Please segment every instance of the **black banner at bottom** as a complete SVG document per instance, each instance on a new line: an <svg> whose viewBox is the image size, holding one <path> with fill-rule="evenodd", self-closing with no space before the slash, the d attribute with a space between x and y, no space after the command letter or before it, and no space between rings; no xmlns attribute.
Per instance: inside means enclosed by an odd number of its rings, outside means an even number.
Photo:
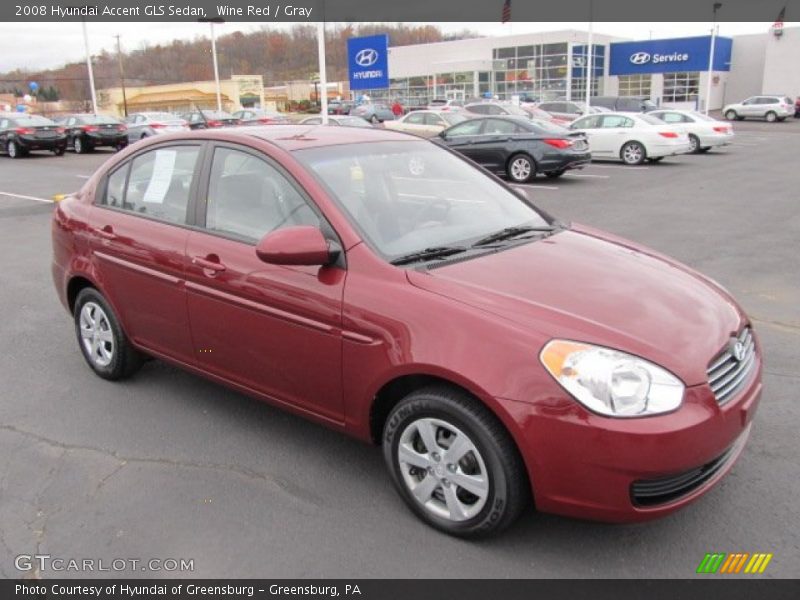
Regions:
<svg viewBox="0 0 800 600"><path fill-rule="evenodd" d="M228 600L257 599L336 598L403 600L522 600L568 598L572 600L596 600L630 598L649 600L707 600L712 597L728 600L790 600L800 599L800 580L743 579L733 576L682 580L450 580L446 579L358 580L279 580L257 579L229 580L114 580L110 579L84 580L0 580L0 597L4 600L28 599L77 600L93 599L104 600L142 599L197 600L220 599Z"/></svg>

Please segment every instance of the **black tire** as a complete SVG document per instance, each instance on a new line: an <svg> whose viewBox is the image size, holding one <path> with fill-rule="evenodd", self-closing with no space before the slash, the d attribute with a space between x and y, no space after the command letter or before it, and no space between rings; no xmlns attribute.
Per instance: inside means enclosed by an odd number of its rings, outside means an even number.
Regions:
<svg viewBox="0 0 800 600"><path fill-rule="evenodd" d="M786 117L778 117L778 119L776 119L780 122L784 122L786 119Z"/></svg>
<svg viewBox="0 0 800 600"><path fill-rule="evenodd" d="M765 117L766 121L772 123L778 120L777 114L774 111L770 111L765 114Z"/></svg>
<svg viewBox="0 0 800 600"><path fill-rule="evenodd" d="M24 154L23 150L19 146L13 139L7 143L6 148L7 153L10 158L15 159L21 158Z"/></svg>
<svg viewBox="0 0 800 600"><path fill-rule="evenodd" d="M519 184L527 183L535 177L537 172L537 165L532 157L523 153L518 153L511 156L506 163L506 173L508 178L513 182ZM514 167L519 162L519 170ZM527 170L522 166L527 163Z"/></svg>
<svg viewBox="0 0 800 600"><path fill-rule="evenodd" d="M91 148L88 143L84 143L79 136L74 138L73 143L73 148L76 154L83 154L89 152Z"/></svg>
<svg viewBox="0 0 800 600"><path fill-rule="evenodd" d="M377 124L380 123L380 119L376 116L378 115L374 115L370 118L370 122L373 124Z"/></svg>
<svg viewBox="0 0 800 600"><path fill-rule="evenodd" d="M398 492L414 513L422 520L435 528L451 535L467 538L476 538L498 533L512 523L530 503L530 490L526 470L516 447L500 421L482 404L466 393L450 387L437 385L422 389L410 394L395 406L385 423L382 440L384 459ZM458 485L449 482L445 477L455 477L454 472L445 468L447 447L438 446L439 436L448 433L447 427L454 427L466 436L478 453L478 460L470 450L457 463L455 468L463 474L464 464L481 465L485 468L486 494L483 504L472 504L476 514L459 521L436 513L434 509L428 508L415 498L405 478L421 477L418 481L431 481L436 487L430 492L427 502L438 503L439 510L449 510L443 500L446 486L451 494L460 494L459 501L476 497ZM441 473L400 464L399 449L404 435L423 419L433 419L446 425L433 430L440 456L437 466ZM432 458L436 452L427 450L427 456Z"/></svg>
<svg viewBox="0 0 800 600"><path fill-rule="evenodd" d="M53 153L57 156L61 156L65 155L66 147L59 147L55 149L54 148Z"/></svg>
<svg viewBox="0 0 800 600"><path fill-rule="evenodd" d="M711 149L711 147L701 147L699 151L699 152L703 154L708 153Z"/></svg>
<svg viewBox="0 0 800 600"><path fill-rule="evenodd" d="M78 295L75 302L73 314L77 339L80 350L90 368L100 377L109 380L118 380L131 376L140 368L143 361L142 355L131 345L110 305L96 289L89 287L83 289ZM112 338L111 357L108 364L100 364L90 353L85 344L81 323L81 314L84 308L91 303L102 310L102 316L96 310L95 312L100 328L111 333ZM104 321L107 327L101 326Z"/></svg>
<svg viewBox="0 0 800 600"><path fill-rule="evenodd" d="M552 179L556 179L561 177L565 172L565 170L558 170L556 171L550 171L545 173L546 177Z"/></svg>
<svg viewBox="0 0 800 600"><path fill-rule="evenodd" d="M694 134L689 134L689 139L692 149L692 153L698 154L701 150L700 139Z"/></svg>
<svg viewBox="0 0 800 600"><path fill-rule="evenodd" d="M625 164L633 166L640 165L647 159L646 149L640 142L632 141L627 143L621 148L620 157Z"/></svg>
<svg viewBox="0 0 800 600"><path fill-rule="evenodd" d="M725 118L730 121L737 120L741 119L740 118L736 112L736 111L732 110L728 110L725 114Z"/></svg>

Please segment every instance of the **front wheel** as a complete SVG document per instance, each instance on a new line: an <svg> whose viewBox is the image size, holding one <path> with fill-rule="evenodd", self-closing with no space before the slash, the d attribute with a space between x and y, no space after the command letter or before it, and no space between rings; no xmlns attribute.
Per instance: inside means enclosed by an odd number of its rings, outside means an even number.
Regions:
<svg viewBox="0 0 800 600"><path fill-rule="evenodd" d="M65 153L66 147L58 147L53 150L53 153L57 156L63 156Z"/></svg>
<svg viewBox="0 0 800 600"><path fill-rule="evenodd" d="M733 110L728 110L725 114L726 119L730 121L736 120L739 118L738 117L737 113Z"/></svg>
<svg viewBox="0 0 800 600"><path fill-rule="evenodd" d="M497 533L515 520L527 504L529 491L527 478L521 458L509 435L494 415L482 404L463 392L447 387L435 386L411 393L394 408L387 419L383 434L383 448L385 461L399 493L415 514L428 524L449 534L461 537L477 537Z"/></svg>
<svg viewBox="0 0 800 600"><path fill-rule="evenodd" d="M700 142L699 138L693 134L689 134L689 140L691 148L691 153L697 153L701 150Z"/></svg>
<svg viewBox="0 0 800 600"><path fill-rule="evenodd" d="M110 380L117 380L130 376L138 370L142 363L142 356L130 343L122 329L116 316L103 295L93 288L85 288L79 293L75 303L73 315L78 343L86 362L98 376Z"/></svg>
<svg viewBox="0 0 800 600"><path fill-rule="evenodd" d="M23 155L22 151L19 146L14 140L8 142L6 147L7 153L10 158L15 159L19 158Z"/></svg>
<svg viewBox="0 0 800 600"><path fill-rule="evenodd" d="M646 151L643 145L638 142L627 142L622 148L620 155L623 162L628 165L640 165L646 160Z"/></svg>
<svg viewBox="0 0 800 600"><path fill-rule="evenodd" d="M88 144L86 144L82 141L81 137L76 137L73 142L73 147L76 154L82 154L88 152L89 148Z"/></svg>
<svg viewBox="0 0 800 600"><path fill-rule="evenodd" d="M766 113L765 117L766 121L772 123L776 121L777 119L777 115L775 112L771 111L767 113Z"/></svg>
<svg viewBox="0 0 800 600"><path fill-rule="evenodd" d="M514 156L509 160L507 168L507 173L510 179L516 183L525 183L532 179L536 173L535 164L529 156L519 154Z"/></svg>

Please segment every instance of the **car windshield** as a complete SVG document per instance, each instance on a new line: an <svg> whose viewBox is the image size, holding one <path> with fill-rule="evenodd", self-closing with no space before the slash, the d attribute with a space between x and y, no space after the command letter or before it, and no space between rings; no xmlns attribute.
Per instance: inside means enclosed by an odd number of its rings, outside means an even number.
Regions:
<svg viewBox="0 0 800 600"><path fill-rule="evenodd" d="M654 110L658 108L656 104L655 104L651 101L646 99L642 101L642 104L645 110Z"/></svg>
<svg viewBox="0 0 800 600"><path fill-rule="evenodd" d="M503 106L508 114L521 116L528 117L528 113L523 109L518 106L512 104Z"/></svg>
<svg viewBox="0 0 800 600"><path fill-rule="evenodd" d="M533 118L530 122L538 129L540 133L550 133L562 135L568 135L571 131L555 123L543 119Z"/></svg>
<svg viewBox="0 0 800 600"><path fill-rule="evenodd" d="M505 228L518 226L547 227L549 222L531 206L480 169L449 151L429 142L417 141L363 143L299 150L294 153L324 185L370 245L388 261L414 253L436 248L468 246L473 242Z"/></svg>
<svg viewBox="0 0 800 600"><path fill-rule="evenodd" d="M88 124L118 124L119 122L116 118L100 115L90 115L81 118Z"/></svg>
<svg viewBox="0 0 800 600"><path fill-rule="evenodd" d="M154 121L158 121L175 120L180 119L180 117L169 113L149 113L145 115L149 120Z"/></svg>
<svg viewBox="0 0 800 600"><path fill-rule="evenodd" d="M344 126L355 127L372 128L371 124L367 121L359 117L351 117L347 118L339 118L338 120L339 124Z"/></svg>
<svg viewBox="0 0 800 600"><path fill-rule="evenodd" d="M464 121L468 118L463 115L458 113L448 112L442 112L440 116L450 125L454 125Z"/></svg>
<svg viewBox="0 0 800 600"><path fill-rule="evenodd" d="M16 124L23 127L30 126L48 126L55 125L55 122L47 118L36 115L32 115L30 116L13 119Z"/></svg>
<svg viewBox="0 0 800 600"><path fill-rule="evenodd" d="M447 100L443 99L433 99L430 103L431 106L436 106L445 105L447 104Z"/></svg>

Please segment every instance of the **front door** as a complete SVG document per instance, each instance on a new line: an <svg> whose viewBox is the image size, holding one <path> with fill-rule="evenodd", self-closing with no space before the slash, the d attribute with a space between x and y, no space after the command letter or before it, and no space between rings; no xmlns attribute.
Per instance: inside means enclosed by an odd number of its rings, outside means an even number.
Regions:
<svg viewBox="0 0 800 600"><path fill-rule="evenodd" d="M305 194L287 174L260 154L238 147L218 144L213 151L207 184L200 187L199 196L202 228L190 234L187 245L187 279L188 309L197 362L207 371L285 404L289 404L338 422L343 420L341 357L341 324L342 300L346 271L338 266L314 267L273 265L262 262L255 253L255 244L268 232L292 225L312 225L334 234Z"/></svg>

